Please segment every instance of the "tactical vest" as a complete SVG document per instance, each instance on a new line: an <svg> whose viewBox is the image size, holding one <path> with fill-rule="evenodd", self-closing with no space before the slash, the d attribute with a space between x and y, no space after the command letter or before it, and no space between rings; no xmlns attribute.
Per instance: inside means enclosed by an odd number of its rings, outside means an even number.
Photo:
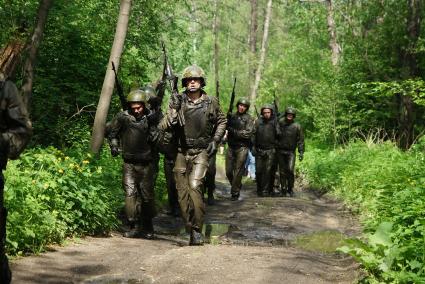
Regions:
<svg viewBox="0 0 425 284"><path fill-rule="evenodd" d="M134 163L148 161L152 161L152 147L149 141L150 129L146 115L137 121L134 117L127 113L124 114L125 122L122 129L120 134L120 138L122 149L122 156L124 161Z"/></svg>
<svg viewBox="0 0 425 284"><path fill-rule="evenodd" d="M255 145L257 148L266 150L275 148L277 136L276 135L276 127L275 120L271 119L267 121L264 120L264 118L259 118L256 129L255 138Z"/></svg>
<svg viewBox="0 0 425 284"><path fill-rule="evenodd" d="M251 123L251 119L250 115L246 113L242 114L234 113L236 114L231 115L228 120L228 124L227 128L236 131L246 130L249 123ZM238 137L231 132L233 131L229 131L228 136L228 142L229 146L234 147L239 147L241 146L250 147L251 143L251 139L249 138L242 138Z"/></svg>
<svg viewBox="0 0 425 284"><path fill-rule="evenodd" d="M280 150L289 151L295 151L297 146L297 144L301 130L300 126L297 122L288 123L284 118L279 121L278 126L279 135L278 140L278 147Z"/></svg>
<svg viewBox="0 0 425 284"><path fill-rule="evenodd" d="M208 144L212 141L216 118L216 114L213 102L211 98L205 94L200 103L193 104L188 102L187 94L183 94L182 109L182 113L184 114L185 124L183 131L185 135L180 135L179 143L182 148L195 148L202 149L207 148Z"/></svg>

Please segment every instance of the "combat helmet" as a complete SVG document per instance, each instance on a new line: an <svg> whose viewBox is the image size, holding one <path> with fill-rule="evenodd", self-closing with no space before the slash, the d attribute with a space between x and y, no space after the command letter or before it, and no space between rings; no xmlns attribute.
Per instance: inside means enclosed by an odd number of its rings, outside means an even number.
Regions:
<svg viewBox="0 0 425 284"><path fill-rule="evenodd" d="M147 85L139 89L145 92L147 96L147 101L152 108L157 108L161 101L156 92L154 88L150 85Z"/></svg>
<svg viewBox="0 0 425 284"><path fill-rule="evenodd" d="M182 79L182 86L183 88L186 87L187 81L190 78L197 78L201 79L201 88L203 88L206 84L205 74L204 70L200 67L196 65L192 65L187 67L183 70Z"/></svg>
<svg viewBox="0 0 425 284"><path fill-rule="evenodd" d="M274 106L271 104L266 104L262 106L260 110L260 114L262 114L264 109L270 109L272 111L272 115L275 111Z"/></svg>
<svg viewBox="0 0 425 284"><path fill-rule="evenodd" d="M286 108L285 111L285 115L290 114L292 114L295 119L296 113L296 112L295 108L294 108L290 106Z"/></svg>
<svg viewBox="0 0 425 284"><path fill-rule="evenodd" d="M240 98L239 98L236 104L237 107L240 104L245 105L247 107L247 111L248 110L250 106L250 102L247 98L244 97Z"/></svg>
<svg viewBox="0 0 425 284"><path fill-rule="evenodd" d="M127 95L126 99L127 103L134 103L138 102L142 103L146 105L149 98L147 92L143 89L135 89L137 90L133 90Z"/></svg>

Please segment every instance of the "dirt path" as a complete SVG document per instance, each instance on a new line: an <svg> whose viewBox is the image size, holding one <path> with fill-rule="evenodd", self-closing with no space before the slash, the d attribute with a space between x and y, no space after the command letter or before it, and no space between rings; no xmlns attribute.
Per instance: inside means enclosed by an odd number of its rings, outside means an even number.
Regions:
<svg viewBox="0 0 425 284"><path fill-rule="evenodd" d="M122 238L120 232L115 232L109 237L87 238L65 247L56 247L50 252L13 261L14 283L20 284L31 283L220 283L353 283L360 275L357 264L350 258L335 252L335 248L340 245L343 238L354 235L358 232L358 225L349 215L344 213L340 204L323 196L319 197L298 185L295 198L256 198L254 184L248 183L244 186L240 201L232 202L229 198L229 187L220 173L218 177L217 192L218 200L216 205L207 207L205 233L211 242L201 247L187 247L188 237L182 230L183 225L180 219L160 214L154 221L158 236L157 240L131 239Z"/></svg>

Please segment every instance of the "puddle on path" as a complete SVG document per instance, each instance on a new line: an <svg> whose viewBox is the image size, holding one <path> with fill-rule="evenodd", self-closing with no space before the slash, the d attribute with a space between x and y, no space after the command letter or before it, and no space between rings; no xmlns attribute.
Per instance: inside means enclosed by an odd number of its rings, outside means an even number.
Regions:
<svg viewBox="0 0 425 284"><path fill-rule="evenodd" d="M204 224L202 233L205 237L205 241L208 243L214 244L218 244L219 242L219 237L239 229L236 226L228 224L220 223L206 223L208 224ZM162 233L172 235L180 237L189 237L189 235L186 231L184 227L179 227L169 231L164 231L159 233Z"/></svg>
<svg viewBox="0 0 425 284"><path fill-rule="evenodd" d="M311 234L299 236L293 241L293 245L296 247L311 251L323 253L335 253L337 248L344 245L345 241L348 237L345 235L337 231L322 231L316 232Z"/></svg>

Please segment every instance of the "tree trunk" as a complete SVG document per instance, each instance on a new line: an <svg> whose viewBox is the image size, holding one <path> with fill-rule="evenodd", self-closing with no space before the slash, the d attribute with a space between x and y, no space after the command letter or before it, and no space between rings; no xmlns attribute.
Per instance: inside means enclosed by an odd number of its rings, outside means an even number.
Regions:
<svg viewBox="0 0 425 284"><path fill-rule="evenodd" d="M34 76L34 68L37 54L39 46L41 42L45 27L49 11L52 4L53 0L41 0L39 6L37 14L37 23L29 45L29 54L24 65L24 73L23 84L21 90L23 97L23 101L29 111L30 111L32 91Z"/></svg>
<svg viewBox="0 0 425 284"><path fill-rule="evenodd" d="M9 77L13 76L14 70L15 70L20 58L22 52L25 46L25 44L23 41L18 39L19 40L14 40L8 43L5 47L0 50L0 73L2 73L5 77Z"/></svg>
<svg viewBox="0 0 425 284"><path fill-rule="evenodd" d="M102 146L104 135L106 121L112 94L115 84L115 80L111 62L114 62L115 66L118 70L128 28L129 16L131 8L131 0L121 0L120 5L120 10L113 44L101 92L95 118L91 140L91 151L97 154Z"/></svg>
<svg viewBox="0 0 425 284"><path fill-rule="evenodd" d="M218 33L218 28L219 30L218 23L219 2L219 0L214 0L214 5L213 26L214 46L214 73L216 85L216 94L220 93L219 92L218 88L219 76L219 54Z"/></svg>
<svg viewBox="0 0 425 284"><path fill-rule="evenodd" d="M260 57L260 60L257 67L255 74L255 79L250 98L252 106L253 105L254 105L256 100L257 94L258 89L261 78L262 71L264 67L266 54L266 49L268 38L269 26L271 18L272 6L272 0L268 0L266 14L264 21L264 28L262 42Z"/></svg>
<svg viewBox="0 0 425 284"><path fill-rule="evenodd" d="M250 91L252 92L254 86L253 81L254 83L255 74L257 47L257 42L258 20L258 1L256 0L252 0L250 1L251 7L250 23L249 42L249 73L248 78L251 86L250 87Z"/></svg>
<svg viewBox="0 0 425 284"><path fill-rule="evenodd" d="M420 76L420 72L417 60L416 49L417 44L420 34L422 3L423 0L409 0L408 4L407 35L409 40L409 44L404 52L404 58L402 75L403 79L414 78ZM403 149L408 149L412 145L414 138L414 123L415 119L414 112L414 104L411 96L401 94L400 103L399 134L399 146Z"/></svg>
<svg viewBox="0 0 425 284"><path fill-rule="evenodd" d="M334 19L333 10L333 5L332 0L326 0L327 10L327 22L328 30L330 38L329 46L331 50L331 61L333 66L337 66L340 60L341 48L337 41L336 27Z"/></svg>

